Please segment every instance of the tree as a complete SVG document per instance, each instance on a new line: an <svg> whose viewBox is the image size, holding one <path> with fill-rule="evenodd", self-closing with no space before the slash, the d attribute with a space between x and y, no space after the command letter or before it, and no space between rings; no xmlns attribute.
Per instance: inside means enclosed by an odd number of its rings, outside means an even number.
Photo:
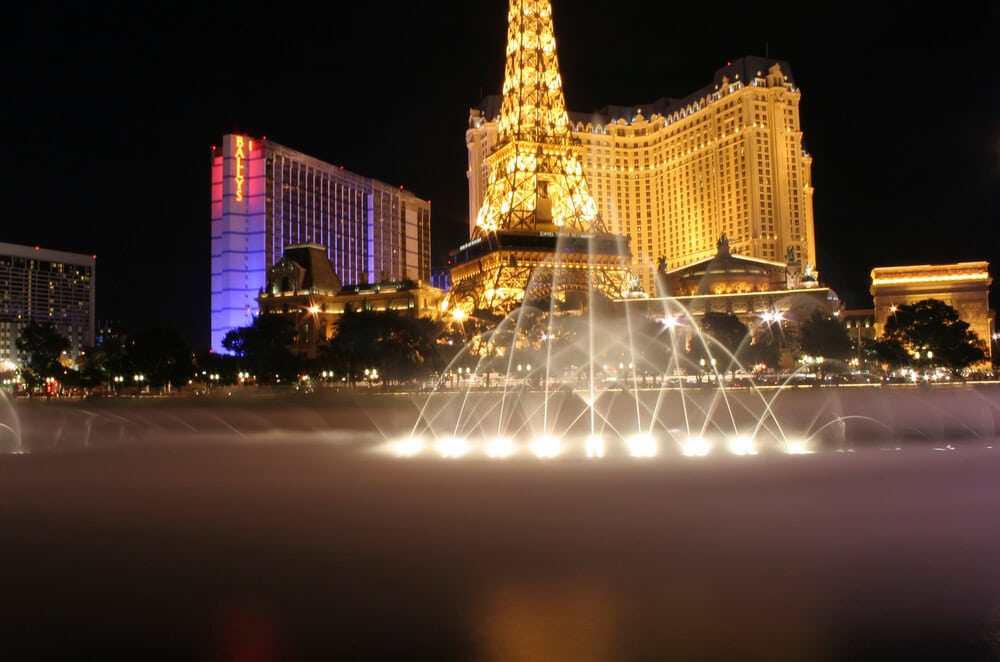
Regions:
<svg viewBox="0 0 1000 662"><path fill-rule="evenodd" d="M888 366L889 371L909 365L910 361L912 357L902 342L900 338L883 335L882 337L876 338L873 344L873 351L877 360L883 367Z"/></svg>
<svg viewBox="0 0 1000 662"><path fill-rule="evenodd" d="M263 314L255 317L251 326L234 329L227 332L222 341L223 347L237 355L249 370L262 382L278 379L295 379L298 368L298 361L289 348L295 343L295 326L292 320L283 315L275 314Z"/></svg>
<svg viewBox="0 0 1000 662"><path fill-rule="evenodd" d="M85 347L78 360L82 385L91 388L102 386L110 387L114 382L114 377L124 375L130 370L126 348L126 336L122 333L103 335L98 345Z"/></svg>
<svg viewBox="0 0 1000 662"><path fill-rule="evenodd" d="M781 349L773 333L761 333L744 351L742 355L748 365L755 366L755 376L759 377L764 370L770 370L777 371L780 365Z"/></svg>
<svg viewBox="0 0 1000 662"><path fill-rule="evenodd" d="M998 342L998 334L993 333L990 340L991 344L991 352L992 368L995 375L998 371L998 367L1000 367L1000 342Z"/></svg>
<svg viewBox="0 0 1000 662"><path fill-rule="evenodd" d="M176 388L186 383L191 378L193 371L192 351L176 329L161 326L142 330L131 337L128 343L128 352L131 365L134 371L132 375L126 375L126 379L136 379L158 388L169 385Z"/></svg>
<svg viewBox="0 0 1000 662"><path fill-rule="evenodd" d="M703 317L700 323L702 334L706 339L705 343L696 340L692 344L693 351L691 358L700 362L702 358L710 361L714 359L716 367L722 372L731 371L734 378L740 363L739 358L750 335L748 327L737 317L731 313L709 311Z"/></svg>
<svg viewBox="0 0 1000 662"><path fill-rule="evenodd" d="M662 375L668 375L676 365L677 356L675 344L675 337L671 329L667 328L659 321L643 317L636 320L632 320L627 328L623 330L624 337L629 338L634 359L636 363L637 372L645 383L646 373L652 373Z"/></svg>
<svg viewBox="0 0 1000 662"><path fill-rule="evenodd" d="M351 382L366 369L376 369L386 383L406 381L426 372L442 367L434 341L443 333L443 325L426 318L416 318L393 311L355 311L348 309L337 320L337 332L327 345L324 358L335 366L338 372L349 375Z"/></svg>
<svg viewBox="0 0 1000 662"><path fill-rule="evenodd" d="M25 377L29 385L33 387L42 383L46 377L62 377L63 368L59 361L63 353L70 348L70 341L59 332L53 324L46 322L40 322L32 321L24 326L15 342L16 348L26 359L25 363L26 371Z"/></svg>
<svg viewBox="0 0 1000 662"><path fill-rule="evenodd" d="M808 356L824 358L819 368L821 377L831 367L831 360L839 362L841 366L850 358L853 346L851 338L844 324L839 320L818 310L814 310L809 318L803 321L800 326L800 333L801 351Z"/></svg>
<svg viewBox="0 0 1000 662"><path fill-rule="evenodd" d="M986 343L970 328L968 323L960 319L957 311L945 302L937 299L929 298L910 304L900 305L887 320L883 334L877 345L879 356L894 368L909 367L924 374L936 367L943 367L957 377L970 366L986 359Z"/></svg>

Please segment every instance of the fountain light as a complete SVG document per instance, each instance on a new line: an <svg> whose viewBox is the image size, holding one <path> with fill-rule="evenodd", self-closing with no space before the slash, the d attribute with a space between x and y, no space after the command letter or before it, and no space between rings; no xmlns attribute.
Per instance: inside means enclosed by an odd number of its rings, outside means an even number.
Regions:
<svg viewBox="0 0 1000 662"><path fill-rule="evenodd" d="M686 456L693 456L702 457L707 455L711 449L711 445L703 438L698 435L693 437L689 437L682 443L682 453Z"/></svg>
<svg viewBox="0 0 1000 662"><path fill-rule="evenodd" d="M605 447L603 438L599 435L595 434L587 437L585 444L586 457L591 458L603 458L605 453Z"/></svg>
<svg viewBox="0 0 1000 662"><path fill-rule="evenodd" d="M558 438L550 436L543 436L536 439L531 445L532 450L537 457L541 459L548 459L553 458L560 454L561 450L561 444Z"/></svg>
<svg viewBox="0 0 1000 662"><path fill-rule="evenodd" d="M731 453L742 456L751 455L756 455L757 453L756 445L752 437L738 436L729 440L728 444L728 448Z"/></svg>
<svg viewBox="0 0 1000 662"><path fill-rule="evenodd" d="M648 458L655 457L658 452L657 443L650 435L644 434L637 434L628 438L626 442L630 455L637 458Z"/></svg>
<svg viewBox="0 0 1000 662"><path fill-rule="evenodd" d="M514 444L510 439L499 437L487 443L486 452L490 458L499 459L503 459L508 457L514 453Z"/></svg>
<svg viewBox="0 0 1000 662"><path fill-rule="evenodd" d="M441 440L437 444L437 452L444 458L459 458L465 455L469 449L468 442L463 439L455 437L448 437Z"/></svg>
<svg viewBox="0 0 1000 662"><path fill-rule="evenodd" d="M421 439L414 437L410 437L396 442L394 450L399 457L412 457L420 453L423 449L424 445Z"/></svg>
<svg viewBox="0 0 1000 662"><path fill-rule="evenodd" d="M810 454L813 452L809 449L805 440L790 440L786 442L786 453L794 455L799 455Z"/></svg>

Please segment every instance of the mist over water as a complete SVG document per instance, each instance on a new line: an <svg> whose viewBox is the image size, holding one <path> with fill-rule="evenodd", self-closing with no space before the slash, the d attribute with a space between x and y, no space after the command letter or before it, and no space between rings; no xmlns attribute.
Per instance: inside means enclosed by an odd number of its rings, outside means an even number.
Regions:
<svg viewBox="0 0 1000 662"><path fill-rule="evenodd" d="M811 454L791 455L775 450L740 457L716 448L707 458L665 452L653 458L565 456L544 461L525 452L498 462L477 453L451 460L428 452L406 459L384 452L384 442L409 431L423 401L405 395L348 395L193 399L20 402L5 410L0 461L0 635L6 660L74 659L189 660L846 660L988 660L1000 658L1000 508L999 389L993 386L922 389L794 389L775 403L785 427L830 431L829 413L841 418L840 433L824 436Z"/></svg>

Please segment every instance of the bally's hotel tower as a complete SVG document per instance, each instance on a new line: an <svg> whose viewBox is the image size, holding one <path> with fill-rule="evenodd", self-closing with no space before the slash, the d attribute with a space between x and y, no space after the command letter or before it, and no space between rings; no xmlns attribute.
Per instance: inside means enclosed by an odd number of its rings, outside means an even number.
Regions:
<svg viewBox="0 0 1000 662"><path fill-rule="evenodd" d="M219 146L211 148L211 349L223 353L222 340L230 330L251 325L258 310L258 297L266 286L267 269L280 260L287 246L310 243L322 245L342 284L358 284L408 280L430 282L431 267L431 204L403 188L353 173L264 138L227 133Z"/></svg>

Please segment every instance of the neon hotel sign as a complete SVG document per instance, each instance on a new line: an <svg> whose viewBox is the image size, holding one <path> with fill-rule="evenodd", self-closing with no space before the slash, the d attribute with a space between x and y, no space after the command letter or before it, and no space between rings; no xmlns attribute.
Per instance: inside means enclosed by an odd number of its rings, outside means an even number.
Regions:
<svg viewBox="0 0 1000 662"><path fill-rule="evenodd" d="M244 186L245 178L244 173L246 166L246 153L253 150L253 141L245 139L244 136L236 136L236 148L235 155L236 165L234 178L236 194L236 201L243 201L244 197ZM246 145L246 152L243 150Z"/></svg>

